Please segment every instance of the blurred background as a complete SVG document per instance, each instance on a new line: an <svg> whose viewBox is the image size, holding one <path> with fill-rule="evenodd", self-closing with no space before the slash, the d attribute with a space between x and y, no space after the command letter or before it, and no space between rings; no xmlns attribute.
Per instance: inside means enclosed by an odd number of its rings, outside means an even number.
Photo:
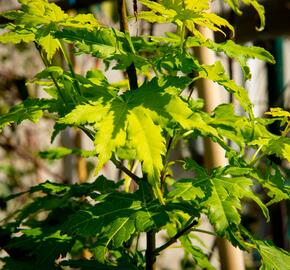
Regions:
<svg viewBox="0 0 290 270"><path fill-rule="evenodd" d="M290 11L290 0L268 0L260 1L265 5L266 17L266 27L264 31L258 32L254 29L259 23L258 16L252 8L244 6L242 16L235 15L222 0L216 0L213 4L213 11L226 18L236 29L235 41L241 44L262 46L273 54L276 60L276 65L267 64L257 60L250 60L249 65L252 72L252 80L245 82L239 64L223 55L215 55L216 59L223 62L231 78L246 88L254 105L255 116L261 116L271 107L280 107L290 110L290 29L289 25ZM25 203L25 197L21 197L21 201L15 201L7 205L3 198L13 193L27 190L31 186L47 180L65 183L87 182L95 179L94 172L95 158L86 159L70 155L63 159L54 161L41 159L38 153L51 147L49 138L53 128L53 122L48 118L44 118L36 125L26 121L20 126L13 125L6 127L0 135L0 199L0 220ZM0 115L8 111L10 107L30 97L42 97L46 94L37 85L30 82L35 74L44 68L38 53L33 44L20 44L16 45L0 45ZM243 219L244 225L252 230L259 237L272 240L279 247L289 250L290 227L288 222L289 212L289 205L283 202L271 207L271 222L267 223L255 206L248 202L244 202L246 206L243 211ZM99 22L119 28L116 0L60 0L55 2L70 14L92 12ZM115 70L107 69L101 61L88 55L73 56L73 62L78 73L84 74L90 69L103 70L110 82L115 83L124 80L124 74ZM53 141L53 146L75 147L93 150L93 145L80 132L73 129L66 129ZM183 255L174 248L164 253L158 261L158 269L162 270L195 269L183 260ZM171 25L156 25L142 22L132 19L129 26L131 35L141 34L160 35L174 29ZM205 159L205 153L202 141L190 141L190 146L180 143L173 154L175 158L190 156L202 163ZM201 236L212 260L217 267L221 267L216 238ZM258 258L256 254L244 254L245 269L257 269ZM119 179L119 173L112 164L107 164L101 173L112 179ZM0 11L18 8L17 0L0 0ZM243 112L228 93L219 88L220 102L233 102L237 111ZM281 166L283 172L289 181L290 165L275 158L275 162ZM128 12L133 15L133 1L127 1ZM176 178L184 177L177 167L174 173ZM279 132L279 127L274 125L270 127L272 132ZM215 35L216 41L223 42L223 37ZM4 19L0 17L0 24L6 23ZM205 222L203 226L210 229L210 225ZM64 62L59 54L59 63ZM142 8L138 3L138 9Z"/></svg>

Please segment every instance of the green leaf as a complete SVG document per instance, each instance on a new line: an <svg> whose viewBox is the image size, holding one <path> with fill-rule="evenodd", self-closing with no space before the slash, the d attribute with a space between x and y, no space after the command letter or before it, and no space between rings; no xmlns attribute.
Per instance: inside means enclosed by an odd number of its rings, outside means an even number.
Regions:
<svg viewBox="0 0 290 270"><path fill-rule="evenodd" d="M53 160L63 158L65 156L72 154L73 150L65 147L59 147L57 148L51 149L44 151L39 152L39 156L44 159L48 159Z"/></svg>
<svg viewBox="0 0 290 270"><path fill-rule="evenodd" d="M253 199L261 208L266 217L269 218L268 210L257 196L252 192L251 187L253 184L252 180L246 176L249 172L249 170L238 170L232 167L229 171L230 166L220 169L215 169L210 176L205 170L205 169L192 160L187 160L184 168L194 170L197 174L196 178L192 180L192 185L202 190L205 195L200 201L205 208L211 222L216 229L217 233L224 235L227 230L229 229L232 224L238 225L241 221L239 211L241 208L241 198L246 197ZM228 176L231 171L234 172L231 177Z"/></svg>
<svg viewBox="0 0 290 270"><path fill-rule="evenodd" d="M47 79L52 75L56 78L60 77L64 72L62 68L58 66L52 66L48 67L43 70L35 75L35 78L40 80L43 79Z"/></svg>
<svg viewBox="0 0 290 270"><path fill-rule="evenodd" d="M60 231L55 230L51 229L37 228L31 229L24 229L19 231L24 235L17 237L15 237L3 248L13 251L13 250L26 254L26 258L22 261L32 260L30 262L31 264L30 269L41 269L50 270L55 269L55 261L60 255L64 255L71 249L74 240L70 237L66 235L60 233Z"/></svg>
<svg viewBox="0 0 290 270"><path fill-rule="evenodd" d="M249 121L245 116L239 116L235 114L234 107L232 104L222 104L215 108L212 118L211 126L215 127L220 135L221 136L231 140L236 143L236 144L242 148L244 148L246 142L243 131L244 131Z"/></svg>
<svg viewBox="0 0 290 270"><path fill-rule="evenodd" d="M210 45L208 47L218 52L223 52L229 57L236 59L240 64L243 70L244 75L246 80L251 78L251 74L250 73L249 68L246 63L247 59L252 58L256 58L261 60L267 62L274 64L275 62L274 58L269 52L262 48L255 46L243 46L236 44L233 41L229 40L221 44L210 42Z"/></svg>
<svg viewBox="0 0 290 270"><path fill-rule="evenodd" d="M83 28L88 30L91 31L94 29L99 27L100 26L93 14L77 14L76 16L70 17L69 17L65 20L59 23L62 27L75 28Z"/></svg>
<svg viewBox="0 0 290 270"><path fill-rule="evenodd" d="M290 138L282 137L279 138L275 140L274 139L270 140L267 144L266 152L268 155L273 154L283 159L286 159L289 163L290 161Z"/></svg>
<svg viewBox="0 0 290 270"><path fill-rule="evenodd" d="M160 173L163 167L162 157L160 156L165 155L165 140L162 136L161 132L161 128L157 125L155 125L151 118L141 109L134 109L128 116L128 137L130 141L131 146L136 149L137 158L143 161L142 167L144 171L148 173L148 179L152 186L159 186Z"/></svg>
<svg viewBox="0 0 290 270"><path fill-rule="evenodd" d="M79 107L67 116L74 119L74 123L81 121L83 123L91 121L95 122L94 127L96 130L95 140L96 150L98 154L98 162L97 171L101 169L106 162L111 158L112 153L117 151L118 148L124 147L127 140L131 148L135 149L136 153L136 158L144 162L143 165L144 172L148 172L148 179L155 188L158 189L159 177L162 166L162 156L165 152L165 141L161 134L161 128L153 122L146 112L146 111L139 108L130 107L128 103L123 102L116 98L107 106L97 103L93 106L89 105L83 105L81 108ZM80 109L85 116L85 119L78 119L73 115L78 114L78 109ZM87 114L88 110L83 109L90 106L92 111L88 119ZM66 116L64 120L65 123L69 123Z"/></svg>
<svg viewBox="0 0 290 270"><path fill-rule="evenodd" d="M223 30L223 28L228 28L231 32L233 36L234 34L234 28L228 21L221 17L216 14L212 13L202 12L204 13L198 13L198 15L194 12L185 12L187 13L184 18L181 17L180 19L187 19L186 23L186 27L193 33L197 33L196 25L197 25L211 29L211 30L220 32L225 36L227 35L226 34Z"/></svg>
<svg viewBox="0 0 290 270"><path fill-rule="evenodd" d="M141 3L151 9L151 11L141 11L138 17L141 19L147 20L150 22L168 23L173 22L180 26L183 21L191 32L197 31L195 25L198 25L210 28L214 31L219 31L223 33L221 29L223 27L227 27L234 33L234 28L224 19L213 13L208 13L207 11L209 7L208 1L193 1L195 2L188 1L184 2L179 0L163 0L160 4L158 3L147 0L140 0Z"/></svg>
<svg viewBox="0 0 290 270"><path fill-rule="evenodd" d="M209 79L219 84L225 88L228 91L233 94L234 94L235 98L239 101L244 110L249 113L250 117L253 118L253 116L252 105L247 92L243 87L237 85L234 81L229 78L224 69L222 65L218 60L215 64L211 65L202 65L203 70L199 72L199 77L197 78L202 78Z"/></svg>
<svg viewBox="0 0 290 270"><path fill-rule="evenodd" d="M71 249L75 239L59 230L64 222L66 222L71 214L75 213L81 208L92 207L83 199L87 196L96 197L100 192L104 194L108 192L113 192L122 185L122 181L117 184L100 176L94 183L77 184L73 185L53 183L49 182L43 183L29 190L30 194L41 192L41 196L36 197L32 196L33 201L17 213L15 226L13 222L11 232L19 232L10 238L9 236L5 244L1 242L1 247L13 254L24 254L25 257L18 256L19 262L9 261L9 265L30 265L30 269L55 269L55 259L65 256ZM38 220L38 214L43 214L44 219ZM83 198L77 202L77 198ZM23 224L25 229L21 229ZM29 230L28 226L33 226Z"/></svg>
<svg viewBox="0 0 290 270"><path fill-rule="evenodd" d="M241 147L241 150L244 151L246 145L247 146L266 144L271 139L278 139L275 135L269 132L266 127L268 123L263 119L258 118L250 119L244 116L238 115L235 113L234 108L232 104L222 104L215 108L210 124L211 126L215 127L220 135L227 138L231 140Z"/></svg>
<svg viewBox="0 0 290 270"><path fill-rule="evenodd" d="M168 21L168 19L164 16L157 15L155 12L151 11L142 11L138 13L138 19L144 20L151 23L167 23Z"/></svg>
<svg viewBox="0 0 290 270"><path fill-rule="evenodd" d="M144 57L139 56L129 52L126 54L114 54L109 58L104 61L108 64L109 67L110 62L113 60L117 61L117 63L113 68L113 69L118 70L123 70L130 66L133 62L134 64L136 69L141 71L142 72L146 73L146 72L151 65L151 63Z"/></svg>
<svg viewBox="0 0 290 270"><path fill-rule="evenodd" d="M245 78L250 80L251 76L250 70L247 64L247 60L251 58L256 58L269 63L275 63L273 56L269 52L264 49L260 47L254 46L245 46L239 45L235 43L231 40L226 41L222 43L216 43L211 40L199 37L188 37L186 41L186 46L188 47L205 46L217 52L221 52L225 53L229 57L235 59L239 62L242 68Z"/></svg>
<svg viewBox="0 0 290 270"><path fill-rule="evenodd" d="M60 120L60 123L79 125L84 124L93 124L94 128L96 132L95 139L96 150L99 156L98 170L111 158L112 154L125 147L135 150L135 154L130 159L137 159L143 162L143 169L148 175L148 180L157 190L159 185L159 176L163 166L162 161L162 156L165 152L165 140L162 134L162 128L165 128L170 119L185 128L199 128L206 125L201 119L195 122L196 117L186 103L180 98L170 93L173 88L165 81L155 79L150 82L143 85L137 91L131 92L127 92L120 96L106 100L97 101L90 104L80 105L70 113Z"/></svg>
<svg viewBox="0 0 290 270"><path fill-rule="evenodd" d="M180 50L173 50L169 53L167 48L166 51L162 54L161 58L159 55L154 61L156 64L157 69L161 71L160 72L164 73L164 70L170 72L169 74L174 74L177 72L175 71L180 71L186 74L191 73L193 70L198 72L202 70L202 68L196 59L195 59L189 54L185 53L181 53Z"/></svg>
<svg viewBox="0 0 290 270"><path fill-rule="evenodd" d="M39 44L41 45L45 52L46 52L48 61L51 62L52 59L55 54L60 48L61 47L60 43L57 39L53 38L53 36L49 34L45 36L40 38L39 40Z"/></svg>
<svg viewBox="0 0 290 270"><path fill-rule="evenodd" d="M99 254L101 260L105 255L110 245L116 248L120 247L127 240L136 232L144 232L155 228L159 228L167 223L168 217L163 207L160 203L155 201L148 203L139 199L135 194L121 193L119 192L108 195L103 201L98 203L94 206L85 210L82 210L71 216L64 225L63 230L69 234L72 234L84 236L98 236L99 240L98 247L102 254ZM103 244L99 246L101 242Z"/></svg>
<svg viewBox="0 0 290 270"><path fill-rule="evenodd" d="M270 112L266 112L265 114L270 115L276 120L281 120L281 122L280 126L284 128L284 129L281 134L282 136L287 137L288 134L290 130L290 112L284 110L280 108L270 108Z"/></svg>
<svg viewBox="0 0 290 270"><path fill-rule="evenodd" d="M70 16L62 11L61 8L54 3L50 3L45 0L32 0L28 1L21 1L22 7L23 12L7 12L3 14L10 19L16 20L19 24L23 24L29 26L52 25L57 25L63 28L81 28L89 30L89 31L100 26L93 15L94 14L79 14L75 16Z"/></svg>
<svg viewBox="0 0 290 270"><path fill-rule="evenodd" d="M281 108L277 107L275 108L270 108L270 112L265 112L265 114L270 115L273 117L284 117L282 118L286 117L289 118L290 116L290 112L284 110Z"/></svg>
<svg viewBox="0 0 290 270"><path fill-rule="evenodd" d="M207 0L184 0L185 7L190 10L193 10L197 12L199 11L208 10L210 8L209 3L209 1Z"/></svg>
<svg viewBox="0 0 290 270"><path fill-rule="evenodd" d="M0 12L0 16L10 20L15 20L20 17L23 13L22 11L18 10L8 10L6 11Z"/></svg>
<svg viewBox="0 0 290 270"><path fill-rule="evenodd" d="M66 40L66 41L75 43L79 53L84 53L91 54L94 56L102 58L107 58L117 53L123 54L128 51L130 51L124 34L110 28L105 28L103 27L89 32L83 29L64 29L60 32L56 32L54 36L57 38Z"/></svg>
<svg viewBox="0 0 290 270"><path fill-rule="evenodd" d="M181 198L185 200L195 200L197 197L202 198L206 195L205 194L201 188L199 187L194 186L192 179L182 179L180 180L179 180L173 185L174 189L168 194L169 198Z"/></svg>
<svg viewBox="0 0 290 270"><path fill-rule="evenodd" d="M7 32L1 35L0 36L0 43L4 43L5 44L10 42L16 44L18 44L22 42L27 43L28 43L35 40L35 36L33 32L25 30L20 30L22 31L12 32Z"/></svg>
<svg viewBox="0 0 290 270"><path fill-rule="evenodd" d="M47 181L31 188L28 191L10 195L6 200L10 200L15 198L26 193L32 194L36 192L41 192L47 195L52 195L65 196L70 195L70 197L79 197L91 195L92 191L97 191L101 193L106 193L114 191L122 185L122 181L115 183L111 180L106 179L104 176L99 176L95 181L91 183L75 184L74 185L68 184L63 184ZM42 206L44 209L44 205L39 204L40 210ZM39 198L40 200L43 198Z"/></svg>
<svg viewBox="0 0 290 270"><path fill-rule="evenodd" d="M52 107L53 103L49 100L45 99L29 99L21 103L12 107L9 112L5 114L0 116L0 129L2 129L7 125L14 123L20 124L21 122L25 120L29 120L33 122L37 122L42 116L44 110L48 110Z"/></svg>
<svg viewBox="0 0 290 270"><path fill-rule="evenodd" d="M289 200L290 198L290 189L289 185L286 184L286 179L285 179L277 165L268 163L267 169L263 172L258 170L255 172L254 170L251 174L252 177L258 180L261 185L267 190L267 195L272 199L265 205L269 206L275 203L279 202L283 200Z"/></svg>
<svg viewBox="0 0 290 270"><path fill-rule="evenodd" d="M114 181L106 179L104 176L99 176L95 181L91 183L75 184L73 185L69 184L65 184L53 183L48 181L37 186L31 188L29 192L32 193L40 191L46 194L51 195L56 194L66 196L67 193L70 193L70 197L79 197L91 195L94 191L97 191L102 193L106 193L114 191L120 187L121 184L122 186L122 181L119 182L121 183L114 183Z"/></svg>
<svg viewBox="0 0 290 270"><path fill-rule="evenodd" d="M290 264L290 253L284 250L274 246L272 242L268 241L257 241L256 239L255 244L257 244L257 248L262 258L262 265L259 270L275 270L288 269Z"/></svg>
<svg viewBox="0 0 290 270"><path fill-rule="evenodd" d="M185 235L180 238L180 241L182 245L182 246L187 252L191 254L194 261L196 261L197 265L202 268L210 270L214 270L215 268L210 262L206 254L198 247L193 245L189 237Z"/></svg>
<svg viewBox="0 0 290 270"><path fill-rule="evenodd" d="M66 127L67 129L67 125L56 123L55 122L53 129L53 131L51 135L50 143L52 144L59 133L65 129Z"/></svg>
<svg viewBox="0 0 290 270"><path fill-rule="evenodd" d="M267 155L272 155L272 154L282 159L286 159L289 163L290 161L290 138L285 137L281 137L275 136L273 134L272 138L266 137L259 139L254 140L250 143L253 145L257 145L262 148L262 151Z"/></svg>
<svg viewBox="0 0 290 270"><path fill-rule="evenodd" d="M247 5L252 5L253 7L257 12L260 18L260 27L255 29L259 30L257 31L261 31L264 29L265 25L265 11L263 5L262 5L256 0L225 0L225 2L227 2L234 11L236 13L240 15L242 14L242 11L240 9L240 2L242 2Z"/></svg>
<svg viewBox="0 0 290 270"><path fill-rule="evenodd" d="M32 188L26 192L22 192L17 194L13 194L6 198L6 201L13 199L25 193L29 193L30 195L41 192L40 193L47 196L40 196L33 198L32 202L26 205L21 211L17 211L16 216L17 222L21 222L25 219L31 216L33 217L35 214L41 211L47 211L54 210L70 206L73 202L74 198L78 198L86 196L96 197L96 195L112 192L119 188L123 183L121 180L119 183L114 183L113 181L109 180L102 176L99 176L95 181L91 183L77 184L72 185L55 183L47 181ZM66 213L68 216L71 212Z"/></svg>
<svg viewBox="0 0 290 270"><path fill-rule="evenodd" d="M172 9L166 7L166 6L153 1L145 0L138 1L144 5L149 8L156 13L162 14L162 16L158 15L161 17L163 16L163 17L167 19L167 22L171 22L169 20L173 18L176 14L176 13L177 12Z"/></svg>
<svg viewBox="0 0 290 270"><path fill-rule="evenodd" d="M60 7L53 3L48 3L48 1L44 0L30 0L28 1L21 1L22 5L22 9L23 11L22 16L18 16L18 22L21 24L33 25L33 26L41 24L48 24L52 22L58 22L67 19L68 15L63 12Z"/></svg>
<svg viewBox="0 0 290 270"><path fill-rule="evenodd" d="M53 3L49 3L48 1L40 0L33 0L29 1L21 1L22 5L22 11L16 12L7 12L2 14L10 19L14 19L20 27L14 27L14 32L5 33L0 37L0 41L5 43L10 42L16 43L34 41L36 34L37 41L46 53L48 61L51 62L52 59L57 50L61 47L59 40L54 37L54 33L60 28L58 27L71 29L75 28L80 29L92 30L99 26L99 25L92 14L80 14L74 17L70 17L61 10L60 7ZM27 29L20 29L24 27Z"/></svg>
<svg viewBox="0 0 290 270"><path fill-rule="evenodd" d="M56 148L55 148L44 151L39 152L39 156L44 159L49 159L51 160L60 159L68 155L74 154L83 157L89 157L97 155L95 150L88 151L90 150L83 150L78 148L74 148L70 149L65 147L58 147Z"/></svg>
<svg viewBox="0 0 290 270"><path fill-rule="evenodd" d="M50 62L55 53L61 46L59 40L54 37L54 32L61 28L67 28L71 29L75 28L80 29L92 30L99 26L99 25L92 14L80 14L74 17L70 17L61 10L60 7L53 3L49 3L48 1L40 0L33 0L29 1L21 1L22 5L22 11L16 12L7 12L2 14L10 19L14 19L20 27L14 27L13 32L6 33L0 36L0 41L5 43L10 42L17 43L35 41L35 34L37 37L37 41L42 47L46 53L48 61ZM24 27L27 29L22 29Z"/></svg>

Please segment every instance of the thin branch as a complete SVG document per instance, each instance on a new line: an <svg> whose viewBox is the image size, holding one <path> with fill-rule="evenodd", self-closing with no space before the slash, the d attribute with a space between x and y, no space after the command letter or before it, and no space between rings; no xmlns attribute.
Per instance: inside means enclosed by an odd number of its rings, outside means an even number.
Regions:
<svg viewBox="0 0 290 270"><path fill-rule="evenodd" d="M133 173L128 169L120 162L113 156L112 155L111 160L118 169L119 169L128 175L133 180L139 185L142 180L142 179L138 177L138 176Z"/></svg>
<svg viewBox="0 0 290 270"><path fill-rule="evenodd" d="M54 77L53 73L51 72L49 72L50 76L53 81L53 82L55 85L59 94L59 95L61 98L64 104L66 105L64 96L63 95L60 87L57 82L57 81ZM36 49L37 49L45 67L48 68L50 66L46 58L43 56L41 47L35 42L34 42Z"/></svg>
<svg viewBox="0 0 290 270"><path fill-rule="evenodd" d="M164 250L176 242L182 236L190 231L191 231L192 227L197 225L198 224L196 220L195 220L183 229L177 233L167 242L158 248L156 248L154 252L155 256L157 255Z"/></svg>
<svg viewBox="0 0 290 270"><path fill-rule="evenodd" d="M180 133L181 132L174 132L173 136L170 136L168 141L166 153L164 159L164 166L161 172L161 183L163 186L164 179L165 181L167 166L168 168L170 154L172 150L176 143L176 141Z"/></svg>
<svg viewBox="0 0 290 270"><path fill-rule="evenodd" d="M90 141L94 141L95 137L94 131L91 130L85 127L81 126L76 126L79 128L92 140Z"/></svg>
<svg viewBox="0 0 290 270"><path fill-rule="evenodd" d="M143 180L137 176L128 169L119 161L114 157L116 156L112 156L111 159L111 160L116 167L125 173L133 180L137 183L135 184L140 184L140 180L141 181ZM95 136L93 131L87 128L82 126L78 126L93 142Z"/></svg>
<svg viewBox="0 0 290 270"><path fill-rule="evenodd" d="M68 52L66 48L64 43L61 41L60 40L61 47L62 53L63 51L64 58L68 66L71 73L73 79L73 83L76 89L78 94L81 95L81 92L80 87L77 80L73 65Z"/></svg>
<svg viewBox="0 0 290 270"><path fill-rule="evenodd" d="M218 237L214 232L206 231L208 230L197 229L193 229L190 231L197 232L198 232L211 235L217 237Z"/></svg>
<svg viewBox="0 0 290 270"><path fill-rule="evenodd" d="M126 174L125 179L124 190L127 192L129 192L131 184L131 177L127 175ZM138 165L138 161L136 160L130 164L130 161L128 164L129 166L129 170L133 173L135 172ZM120 172L122 172L121 169Z"/></svg>
<svg viewBox="0 0 290 270"><path fill-rule="evenodd" d="M167 147L166 154L164 158L164 166L161 172L161 176L160 177L161 181L161 185L163 185L164 180L166 176L166 174L165 176L168 164L168 161L170 153L171 148L173 143L174 135L170 137L168 141Z"/></svg>
<svg viewBox="0 0 290 270"><path fill-rule="evenodd" d="M215 238L211 248L210 251L210 253L208 255L208 260L210 261L214 253L214 251L217 246L217 239L219 238Z"/></svg>
<svg viewBox="0 0 290 270"><path fill-rule="evenodd" d="M53 82L57 89L59 95L65 106L66 106L65 98L64 97L60 87L52 72L49 72L49 74ZM46 58L43 56L41 47L35 42L34 42L36 49L37 49L45 67L48 68L50 66Z"/></svg>
<svg viewBox="0 0 290 270"><path fill-rule="evenodd" d="M185 33L186 28L185 26L185 22L183 22L182 25L181 31L181 35L180 48L181 52L184 52L184 47Z"/></svg>

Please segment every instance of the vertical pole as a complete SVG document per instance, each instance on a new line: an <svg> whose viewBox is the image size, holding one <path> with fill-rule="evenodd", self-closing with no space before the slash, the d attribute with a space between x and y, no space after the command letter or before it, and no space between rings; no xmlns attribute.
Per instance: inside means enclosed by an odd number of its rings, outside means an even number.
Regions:
<svg viewBox="0 0 290 270"><path fill-rule="evenodd" d="M74 183L75 179L75 169L74 171L75 158L71 155L67 156L65 156L62 160L62 174L64 178L65 183ZM68 147L66 148L71 148L74 146L73 135L73 130L66 128L65 130L61 132L60 141L61 146Z"/></svg>
<svg viewBox="0 0 290 270"><path fill-rule="evenodd" d="M245 270L243 255L241 250L232 246L227 240L223 239L218 239L218 243L219 253L220 257L221 269L226 270ZM214 83L209 80L199 80L198 84L197 84L199 96L205 100L205 111L209 113L217 106L221 103L221 93ZM227 163L224 150L216 143L213 142L209 139L207 137L204 141L205 157L205 165L207 168L211 168L219 166L225 166ZM196 50L196 54L200 62L204 64L213 64L216 59L214 52L204 47L198 47ZM214 39L213 32L209 29L203 28L199 29L206 38Z"/></svg>
<svg viewBox="0 0 290 270"><path fill-rule="evenodd" d="M88 175L86 164L86 159L80 156L78 157L77 158L77 171L78 179L79 183L83 183L87 181ZM75 136L75 144L77 148L81 149L82 147L82 136L81 138L82 132L81 134L80 130L77 130Z"/></svg>

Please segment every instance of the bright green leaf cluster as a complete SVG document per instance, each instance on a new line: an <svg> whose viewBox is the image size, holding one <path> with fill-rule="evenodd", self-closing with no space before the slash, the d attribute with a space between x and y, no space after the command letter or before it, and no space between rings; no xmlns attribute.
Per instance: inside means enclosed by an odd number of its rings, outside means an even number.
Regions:
<svg viewBox="0 0 290 270"><path fill-rule="evenodd" d="M59 40L54 37L53 33L63 27L74 28L81 28L90 31L99 26L93 15L85 15L80 14L75 17L71 17L63 12L60 7L53 3L49 3L45 0L30 0L26 1L19 1L22 5L22 11L11 11L5 12L0 15L10 20L15 21L15 24L8 23L7 28L12 32L7 32L0 36L0 42L6 43L9 42L18 43L23 42L27 43L33 41L40 45L46 53L48 61L50 62L55 54L62 46Z"/></svg>
<svg viewBox="0 0 290 270"><path fill-rule="evenodd" d="M186 200L192 200L197 198L201 200L201 204L205 207L205 211L208 215L211 222L215 227L217 232L222 235L233 225L239 225L241 221L239 212L237 211L241 210L241 199L245 197L252 199L261 207L266 217L269 218L267 209L260 199L254 194L252 189L253 183L249 174L252 170L248 168L227 167L214 170L211 174L208 174L205 169L192 160L187 160L184 167L189 170L193 170L197 173L195 179L186 179L176 182L174 191L172 191L169 195Z"/></svg>
<svg viewBox="0 0 290 270"><path fill-rule="evenodd" d="M44 99L28 99L12 107L7 113L0 116L0 128L27 120L37 122L44 114L55 121L52 140L65 128L73 126L84 132L95 143L92 152L74 148L57 147L38 153L43 159L58 159L73 154L85 157L98 156L97 173L110 160L126 174L125 181L113 182L102 176L92 183L78 184L59 184L48 181L19 194L11 195L6 201L28 193L32 201L11 216L15 219L2 223L0 229L0 246L11 256L4 258L4 269L64 269L68 267L87 269L144 269L145 256L136 243L141 233L157 232L165 228L170 238L178 236L186 253L191 255L195 264L205 269L214 269L205 252L192 243L193 233L202 213L207 215L217 234L243 249L256 248L261 255L263 263L262 269L286 269L290 255L266 242L255 240L242 226L243 200L255 201L268 221L269 217L267 206L289 198L290 189L280 168L267 159L270 154L290 162L289 113L279 108L270 109L271 119L256 118L247 91L230 78L220 61L209 65L201 64L192 51L192 47L205 47L239 61L246 80L251 76L247 61L253 57L274 64L273 56L265 50L256 46L248 47L236 44L231 40L219 43L206 39L199 30L203 27L224 33L226 29L234 34L234 29L228 21L209 11L211 0L139 0L148 10L135 14L138 19L153 23L173 23L177 28L176 33L167 33L163 36L131 36L114 28L99 25L92 14L67 15L56 4L43 0L20 0L21 10L1 13L10 22L4 26L5 30L0 36L0 42L5 44L9 42L16 44L34 42L45 65L30 83L41 85L50 98ZM204 137L217 143L224 148L229 165L208 171L192 159L170 161L170 152L180 140L187 141L198 137ZM218 84L234 96L246 113L242 116L236 113L232 104L222 104L209 113L202 112L204 101L192 97L195 81L203 79L210 80ZM121 83L112 84L99 69L91 70L84 76L76 73L66 48L66 43L74 47L73 54L88 54L102 61L105 65L127 73L128 77ZM240 4L252 5L257 11L261 20L260 28L264 27L264 8L255 0L225 0L236 13L241 13ZM172 164L182 161L185 170L190 171L193 177L178 180L172 173ZM268 130L268 125L279 120L282 136L275 135ZM133 90L128 87L132 81L132 70L136 69L138 87ZM69 68L57 66L56 56L59 51ZM129 187L132 179L138 186L134 192L123 192L124 186ZM256 184L265 189L265 198L261 198L255 191ZM78 259L84 250L89 252L91 260ZM142 173L140 177L134 174L135 167L140 164ZM25 259L14 257L18 253L24 254ZM68 254L71 259L56 260Z"/></svg>

